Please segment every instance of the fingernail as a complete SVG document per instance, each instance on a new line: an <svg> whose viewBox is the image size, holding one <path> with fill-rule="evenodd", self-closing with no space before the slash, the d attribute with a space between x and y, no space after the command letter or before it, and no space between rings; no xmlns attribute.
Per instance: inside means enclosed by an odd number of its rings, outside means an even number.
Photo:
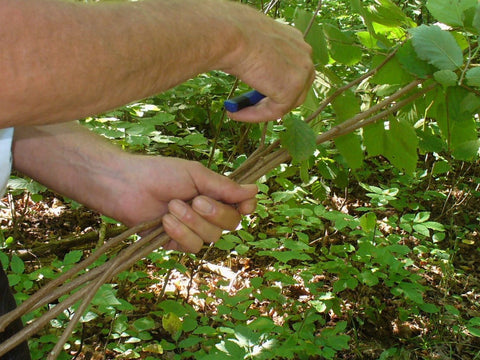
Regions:
<svg viewBox="0 0 480 360"><path fill-rule="evenodd" d="M194 209L206 215L212 214L214 209L214 208L213 204L204 197L198 197L194 199L193 204Z"/></svg>
<svg viewBox="0 0 480 360"><path fill-rule="evenodd" d="M172 200L169 205L169 209L172 214L173 214L178 218L182 218L185 214L187 210L187 208L185 204L181 201L177 200Z"/></svg>

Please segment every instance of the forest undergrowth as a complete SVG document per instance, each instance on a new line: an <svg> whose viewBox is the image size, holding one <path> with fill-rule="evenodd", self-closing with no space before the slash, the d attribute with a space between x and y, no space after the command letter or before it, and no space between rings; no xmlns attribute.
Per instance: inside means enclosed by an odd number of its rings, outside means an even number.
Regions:
<svg viewBox="0 0 480 360"><path fill-rule="evenodd" d="M382 159L369 161L364 170L348 176L348 187L341 189L332 184L331 195L320 201L302 189L287 188L299 179L269 177L260 187L258 212L244 220L244 228L226 235L214 246L206 248L196 255L158 251L119 276L116 282L104 287L66 347L63 358L90 359L189 359L206 358L215 352L214 358L367 359L476 359L480 349L479 265L480 261L478 204L480 200L478 164L470 165L459 163L440 180L433 182L428 173L417 179L403 175ZM77 261L97 246L98 236L63 249L54 246L42 257L32 257L24 249L33 249L50 241L75 236L79 239L86 233L119 227L101 216L44 190L36 202L26 191L3 199L2 227L6 246L13 256L9 258L2 256L2 262L9 263L10 279L20 300L31 294L48 279ZM35 358L41 360L52 346L71 314L67 312L29 342Z"/></svg>

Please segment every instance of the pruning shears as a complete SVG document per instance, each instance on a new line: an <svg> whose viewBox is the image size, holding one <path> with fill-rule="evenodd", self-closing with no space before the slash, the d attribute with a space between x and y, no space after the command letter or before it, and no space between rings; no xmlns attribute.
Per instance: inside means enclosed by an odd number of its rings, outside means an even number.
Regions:
<svg viewBox="0 0 480 360"><path fill-rule="evenodd" d="M256 104L266 96L255 90L251 91L243 94L225 101L224 104L225 109L230 112L237 112L249 106L252 106Z"/></svg>

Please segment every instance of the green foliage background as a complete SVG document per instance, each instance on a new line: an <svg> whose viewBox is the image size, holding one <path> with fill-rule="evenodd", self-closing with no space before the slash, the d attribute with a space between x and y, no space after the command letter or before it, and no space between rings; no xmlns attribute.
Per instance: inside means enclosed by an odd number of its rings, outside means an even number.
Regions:
<svg viewBox="0 0 480 360"><path fill-rule="evenodd" d="M312 45L318 75L305 104L280 121L262 125L237 124L225 119L222 107L235 79L220 72L206 73L168 92L101 116L82 120L85 125L130 151L199 160L218 172L229 173L238 167L263 141L267 145L279 140L294 159L261 177L258 212L243 221L241 230L224 235L216 245L196 256L158 250L130 271L121 274L116 283L103 286L62 356L67 360L83 343L102 343L102 352L116 358L173 359L478 359L480 346L480 306L478 302L479 212L480 201L478 160L479 148L480 69L478 63L478 37L480 33L480 7L476 0L342 1L323 1L316 13L317 4L309 1L284 1L275 3L268 14L308 32L305 39ZM23 261L14 253L0 257L20 300L47 278L79 261L86 253L75 249L53 263L28 273ZM165 291L173 272L194 280L206 262L237 270L238 286L232 286L232 279L200 284L194 295ZM35 360L43 358L72 313L66 313L51 324L53 328L30 341ZM318 135L359 123L361 128L347 127L347 133L317 144ZM14 178L10 188L27 189L35 195L46 190ZM100 334L89 341L84 335L87 329ZM164 289L159 295L150 289L160 282ZM249 4L264 9L266 4L254 1ZM12 240L3 242L6 249L13 248ZM38 316L43 310L30 314L26 321ZM248 90L241 83L236 92Z"/></svg>

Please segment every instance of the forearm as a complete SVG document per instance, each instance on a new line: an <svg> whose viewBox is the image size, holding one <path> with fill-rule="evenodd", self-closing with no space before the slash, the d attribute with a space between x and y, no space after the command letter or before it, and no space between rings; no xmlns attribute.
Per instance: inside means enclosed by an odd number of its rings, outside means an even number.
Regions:
<svg viewBox="0 0 480 360"><path fill-rule="evenodd" d="M13 148L13 167L24 174L29 176L59 193L80 202L89 207L104 213L106 208L115 207L111 202L117 200L111 198L114 190L125 183L123 177L126 157L130 156L111 143L74 122L61 124L42 126L20 127L15 129Z"/></svg>
<svg viewBox="0 0 480 360"><path fill-rule="evenodd" d="M221 20L221 2L216 0L216 6L208 6L209 0L196 1L186 0L161 0L140 2L89 4L52 0L35 1L29 0L0 0L0 46L0 83L9 85L0 87L0 127L51 123L73 120L117 107L124 104L165 90L199 73L222 66L222 55L233 53L228 47L235 43L232 26Z"/></svg>

